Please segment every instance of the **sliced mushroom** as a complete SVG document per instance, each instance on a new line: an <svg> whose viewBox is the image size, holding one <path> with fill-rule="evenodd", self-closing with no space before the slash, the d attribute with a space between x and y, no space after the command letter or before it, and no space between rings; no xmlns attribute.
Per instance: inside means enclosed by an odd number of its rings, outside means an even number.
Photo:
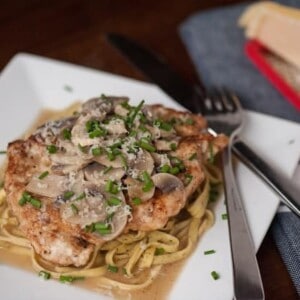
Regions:
<svg viewBox="0 0 300 300"><path fill-rule="evenodd" d="M155 187L152 188L148 191L147 192L143 191L144 183L138 180L128 177L125 180L125 184L127 185L127 189L128 195L130 199L136 198L140 198L143 202L144 201L151 199L153 196L155 191Z"/></svg>
<svg viewBox="0 0 300 300"><path fill-rule="evenodd" d="M135 159L129 162L129 166L133 173L135 174L134 177L139 177L141 173L145 171L149 174L152 174L154 167L154 161L150 153L144 150L140 149Z"/></svg>
<svg viewBox="0 0 300 300"><path fill-rule="evenodd" d="M154 160L155 165L158 167L160 167L164 165L171 165L171 163L169 158L167 154L151 153L152 156Z"/></svg>
<svg viewBox="0 0 300 300"><path fill-rule="evenodd" d="M109 134L116 136L120 136L123 135L127 133L127 130L125 125L124 120L123 120L119 118L114 118L110 120L108 124L104 124L103 127L107 130Z"/></svg>
<svg viewBox="0 0 300 300"><path fill-rule="evenodd" d="M121 178L125 175L125 170L122 168L111 168L109 169L106 167L97 163L95 163L88 165L84 170L84 174L87 180L94 183L95 184L99 184L99 182L105 182L108 180L112 180L118 182L120 182Z"/></svg>
<svg viewBox="0 0 300 300"><path fill-rule="evenodd" d="M147 125L144 127L146 127L149 132L150 132L152 137L155 139L159 139L161 136L161 130L156 126L151 126Z"/></svg>
<svg viewBox="0 0 300 300"><path fill-rule="evenodd" d="M70 128L73 126L77 119L78 118L73 116L71 117L70 117L54 121L50 121L39 127L35 133L36 136L38 140L45 143L46 144L50 144L54 142L59 134L61 133L64 128Z"/></svg>
<svg viewBox="0 0 300 300"><path fill-rule="evenodd" d="M127 115L129 111L130 110L128 110L120 104L117 104L114 109L114 113L118 115L123 117L127 116Z"/></svg>
<svg viewBox="0 0 300 300"><path fill-rule="evenodd" d="M82 152L79 148L72 143L64 141L60 141L58 144L61 150L56 153L49 155L52 163L52 171L56 174L61 175L80 170L81 169L92 161L92 155L87 152L87 153Z"/></svg>
<svg viewBox="0 0 300 300"><path fill-rule="evenodd" d="M106 211L105 199L98 188L96 186L92 189L84 189L86 197L80 200L69 201L61 206L60 209L61 215L64 220L70 223L79 225L83 228L87 225L92 223L101 221L105 220L107 214Z"/></svg>
<svg viewBox="0 0 300 300"><path fill-rule="evenodd" d="M121 192L114 196L121 200L120 204L112 206L108 206L106 202L109 198L108 194L102 191L102 189L95 185L90 183L85 183L84 186L85 198L78 201L72 200L61 206L60 211L62 218L69 223L76 224L83 228L94 223L100 222L108 224L111 228L111 233L103 235L96 232L89 233L99 238L101 240L109 240L113 239L121 233L126 225L129 212L125 200L123 193Z"/></svg>
<svg viewBox="0 0 300 300"><path fill-rule="evenodd" d="M33 176L30 181L26 187L26 190L31 193L41 196L52 198L54 198L60 195L65 191L68 189L68 183L69 181L67 176L60 176L52 174L50 174L44 178L39 180L38 176Z"/></svg>
<svg viewBox="0 0 300 300"><path fill-rule="evenodd" d="M82 112L85 113L92 113L94 116L105 117L105 115L109 113L112 109L113 108L112 103L108 97L99 97L97 98L93 98L89 100L82 105Z"/></svg>
<svg viewBox="0 0 300 300"><path fill-rule="evenodd" d="M154 184L163 194L162 196L169 216L172 216L178 213L184 206L186 202L186 195L184 185L182 181L175 176L167 173L158 173L152 176L152 180Z"/></svg>
<svg viewBox="0 0 300 300"><path fill-rule="evenodd" d="M168 151L172 150L172 144L175 144L176 148L178 144L178 140L175 139L171 140L166 140L162 139L160 140L156 140L155 142L155 146L158 151Z"/></svg>
<svg viewBox="0 0 300 300"><path fill-rule="evenodd" d="M105 154L97 156L96 155L93 159L93 161L95 161L102 165L103 165L106 167L110 167L110 166L114 168L124 168L124 162L121 156L119 155L118 155L112 160L110 160L108 156Z"/></svg>
<svg viewBox="0 0 300 300"><path fill-rule="evenodd" d="M73 144L77 146L85 147L86 146L90 146L96 144L100 144L98 143L104 139L101 137L90 138L89 134L87 131L86 127L86 123L91 120L95 120L95 116L92 114L82 114L77 120L71 132L71 139ZM97 120L103 119L105 116L104 114L101 118L97 115Z"/></svg>

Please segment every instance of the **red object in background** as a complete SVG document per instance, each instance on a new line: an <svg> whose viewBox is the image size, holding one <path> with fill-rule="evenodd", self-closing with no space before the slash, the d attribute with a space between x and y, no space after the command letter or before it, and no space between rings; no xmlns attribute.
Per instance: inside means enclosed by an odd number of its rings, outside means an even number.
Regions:
<svg viewBox="0 0 300 300"><path fill-rule="evenodd" d="M295 90L283 77L265 58L265 53L269 52L269 50L256 40L249 40L245 46L245 50L246 54L249 58L261 72L279 91L285 98L299 110L300 110L300 93Z"/></svg>

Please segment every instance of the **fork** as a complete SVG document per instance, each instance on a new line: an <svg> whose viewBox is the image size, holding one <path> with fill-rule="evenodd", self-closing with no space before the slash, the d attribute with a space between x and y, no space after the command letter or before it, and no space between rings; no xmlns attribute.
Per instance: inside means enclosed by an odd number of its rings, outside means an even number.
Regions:
<svg viewBox="0 0 300 300"><path fill-rule="evenodd" d="M243 122L243 112L238 97L233 93L223 89L221 90L215 90L213 93L207 94L203 103L203 113L208 121L208 123L214 130L208 130L213 134L221 132L229 136L229 141L228 145L224 150L222 154L225 193L229 228L233 268L234 290L234 296L236 300L259 300L264 299L264 294L262 282L256 257L254 245L241 199L234 176L232 165L232 149L233 142L242 128Z"/></svg>

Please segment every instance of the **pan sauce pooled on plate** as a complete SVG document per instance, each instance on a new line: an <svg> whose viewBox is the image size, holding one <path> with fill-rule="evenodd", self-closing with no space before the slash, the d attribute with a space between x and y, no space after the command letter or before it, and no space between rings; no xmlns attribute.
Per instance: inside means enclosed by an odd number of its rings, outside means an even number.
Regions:
<svg viewBox="0 0 300 300"><path fill-rule="evenodd" d="M100 245L117 237L122 233L130 230L151 231L163 228L171 217L177 215L204 179L203 163L208 160L226 145L227 139L224 135L213 136L205 132L206 122L201 116L166 108L161 105L144 105L144 100L136 106L130 105L126 97L109 97L104 96L86 101L78 113L64 119L48 122L36 130L28 139L14 141L8 145L8 165L5 177L5 189L9 205L20 223L20 228L41 257L57 265L66 266L84 266L88 261L96 245Z"/></svg>

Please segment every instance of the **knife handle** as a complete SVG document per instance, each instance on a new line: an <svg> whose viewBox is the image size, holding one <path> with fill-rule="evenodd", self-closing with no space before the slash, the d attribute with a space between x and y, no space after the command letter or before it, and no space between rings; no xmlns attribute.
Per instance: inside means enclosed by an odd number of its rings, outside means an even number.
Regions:
<svg viewBox="0 0 300 300"><path fill-rule="evenodd" d="M286 204L296 215L300 216L300 190L298 186L289 178L285 176L278 170L272 167L266 162L262 159L248 146L243 142L241 140L237 140L233 146L233 151L240 160L255 173L269 185L281 198L282 202Z"/></svg>

